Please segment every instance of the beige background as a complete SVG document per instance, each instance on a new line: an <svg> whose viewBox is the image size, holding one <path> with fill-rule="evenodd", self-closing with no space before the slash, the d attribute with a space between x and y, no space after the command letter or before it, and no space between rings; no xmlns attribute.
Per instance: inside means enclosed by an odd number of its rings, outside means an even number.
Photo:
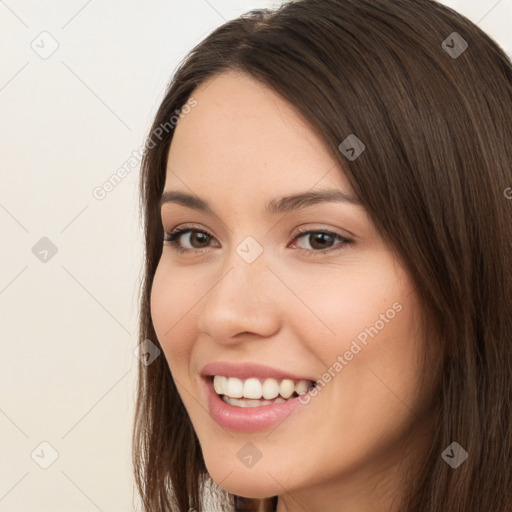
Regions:
<svg viewBox="0 0 512 512"><path fill-rule="evenodd" d="M132 354L137 342L137 293L143 243L138 214L138 166L128 161L140 148L172 72L182 57L213 28L249 9L279 5L268 0L107 1L87 0L58 1L8 0L0 1L0 177L0 227L2 234L0 276L0 512L108 512L137 510L138 500L134 497L130 455L135 371L139 362ZM507 27L512 19L512 0L463 0L444 2L469 17L512 54L512 39ZM123 164L128 173L121 183L108 192L102 186Z"/></svg>

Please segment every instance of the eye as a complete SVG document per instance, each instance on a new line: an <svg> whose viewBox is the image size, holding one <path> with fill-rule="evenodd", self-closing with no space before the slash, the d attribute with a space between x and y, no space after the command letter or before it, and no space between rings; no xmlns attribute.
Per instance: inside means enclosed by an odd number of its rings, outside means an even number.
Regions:
<svg viewBox="0 0 512 512"><path fill-rule="evenodd" d="M294 236L293 240L302 239L306 240L311 248L299 246L298 249L314 256L321 255L341 250L354 241L333 231L325 230L299 230ZM179 253L191 253L200 251L211 246L210 243L215 238L209 232L193 227L183 226L180 228L176 229L169 233L165 232L164 242ZM180 242L180 238L187 240L188 247L184 247ZM333 245L337 239L338 243Z"/></svg>
<svg viewBox="0 0 512 512"><path fill-rule="evenodd" d="M353 240L334 232L327 230L299 230L295 235L294 240L303 238L312 249L298 246L299 248L307 253L315 256L320 255L334 251L338 251L344 249L346 245L351 244ZM338 239L338 244L331 245Z"/></svg>
<svg viewBox="0 0 512 512"><path fill-rule="evenodd" d="M214 237L206 231L200 229L184 226L169 233L165 232L164 242L171 246L173 250L175 250L180 253L192 252L208 247L208 242ZM184 237L185 234L190 235L188 238L188 242L192 247L183 247L180 243L180 239Z"/></svg>

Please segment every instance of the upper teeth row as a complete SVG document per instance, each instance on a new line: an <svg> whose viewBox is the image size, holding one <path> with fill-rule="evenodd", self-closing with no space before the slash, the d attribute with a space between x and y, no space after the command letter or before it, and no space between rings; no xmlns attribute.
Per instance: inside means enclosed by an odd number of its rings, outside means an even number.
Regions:
<svg viewBox="0 0 512 512"><path fill-rule="evenodd" d="M308 391L311 381L301 380L295 382L290 379L285 379L278 381L273 378L264 379L262 383L259 378L249 378L244 381L238 378L221 376L216 375L213 380L215 391L220 395L226 395L233 398L243 398L259 399L263 398L268 400L273 399L280 395L284 398L289 398L295 392L300 395Z"/></svg>

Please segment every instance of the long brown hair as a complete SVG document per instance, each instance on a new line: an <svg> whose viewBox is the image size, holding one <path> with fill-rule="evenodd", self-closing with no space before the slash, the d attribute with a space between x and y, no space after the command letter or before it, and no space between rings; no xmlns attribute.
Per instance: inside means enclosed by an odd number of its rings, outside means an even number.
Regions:
<svg viewBox="0 0 512 512"><path fill-rule="evenodd" d="M218 27L189 53L173 76L148 135L142 165L140 187L145 236L145 267L141 288L140 343L147 338L159 347L150 313L150 288L162 251L163 230L158 204L165 182L167 156L174 132L168 121L177 111L181 116L197 85L228 69L244 72L261 81L294 105L326 141L379 231L407 267L422 302L425 315L425 336L444 347L437 423L431 448L418 478L408 491L402 512L505 512L511 510L512 416L512 155L512 63L503 50L477 26L458 13L432 0L302 0L285 4L274 10L258 9ZM224 492L209 478L196 434L179 395L165 358L159 356L151 365L140 364L133 441L134 474L145 512L203 512L206 493L211 493L227 511L276 510L277 497L264 500L247 499ZM440 455L454 441L467 451L468 459L455 470ZM365 144L364 153L351 160L338 147L352 133Z"/></svg>

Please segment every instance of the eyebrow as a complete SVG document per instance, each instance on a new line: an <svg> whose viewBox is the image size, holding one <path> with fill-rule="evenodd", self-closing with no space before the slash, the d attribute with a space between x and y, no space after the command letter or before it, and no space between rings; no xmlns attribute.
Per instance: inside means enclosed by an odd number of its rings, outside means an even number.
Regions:
<svg viewBox="0 0 512 512"><path fill-rule="evenodd" d="M361 202L356 198L335 189L327 189L318 191L309 191L295 194L272 200L267 203L265 210L268 214L289 213L287 212L303 209L322 202L341 202L356 205L361 205ZM206 213L214 214L213 210L206 201L194 195L178 191L167 190L163 192L159 202L160 210L165 203L176 203L186 207L196 209Z"/></svg>

